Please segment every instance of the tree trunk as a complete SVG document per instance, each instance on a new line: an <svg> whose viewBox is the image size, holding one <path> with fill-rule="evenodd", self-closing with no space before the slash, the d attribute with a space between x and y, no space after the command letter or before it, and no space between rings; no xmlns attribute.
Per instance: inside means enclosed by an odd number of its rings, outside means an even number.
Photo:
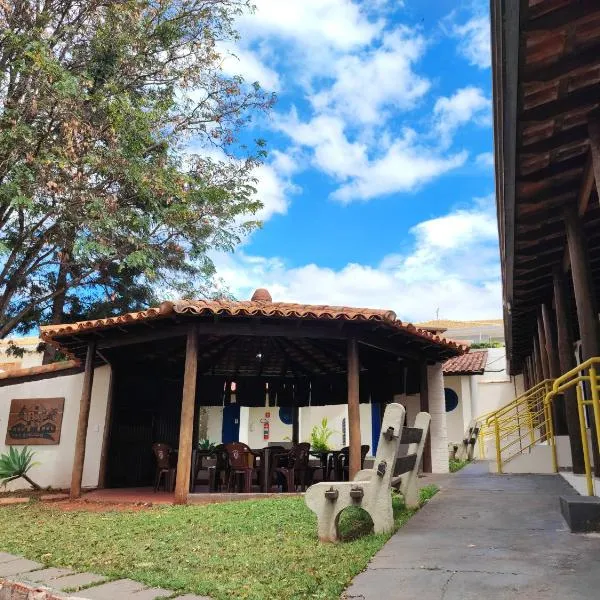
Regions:
<svg viewBox="0 0 600 600"><path fill-rule="evenodd" d="M64 288L65 291L58 295L53 300L50 324L54 325L58 325L62 323L64 319L64 308L66 299L66 285L69 268L69 264L71 256L71 248L67 249L63 249L56 284L56 289ZM43 364L48 364L56 361L57 348L47 343L44 353L43 360Z"/></svg>

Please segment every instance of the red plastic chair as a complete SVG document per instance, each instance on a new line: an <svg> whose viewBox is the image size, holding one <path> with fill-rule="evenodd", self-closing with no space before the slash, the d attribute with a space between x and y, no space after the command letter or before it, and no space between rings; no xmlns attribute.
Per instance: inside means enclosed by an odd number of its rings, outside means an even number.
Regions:
<svg viewBox="0 0 600 600"><path fill-rule="evenodd" d="M255 471L255 455L247 445L240 442L232 442L225 445L224 448L227 454L229 463L228 492L232 490L235 486L236 480L241 478L243 482L243 492L251 492L252 478Z"/></svg>

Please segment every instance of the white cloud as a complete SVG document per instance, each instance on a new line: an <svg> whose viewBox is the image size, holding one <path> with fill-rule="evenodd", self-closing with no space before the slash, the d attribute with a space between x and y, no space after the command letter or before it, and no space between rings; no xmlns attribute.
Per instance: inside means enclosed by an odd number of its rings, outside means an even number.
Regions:
<svg viewBox="0 0 600 600"><path fill-rule="evenodd" d="M260 83L261 87L267 90L276 92L280 90L281 84L279 76L277 72L266 65L257 53L249 49L245 49L240 47L236 48L226 45L222 45L219 49L222 59L222 66L224 73L231 76L238 75L242 76L246 82L251 84L255 82Z"/></svg>
<svg viewBox="0 0 600 600"><path fill-rule="evenodd" d="M331 111L346 118L347 120L373 124L385 120L386 116L383 112L385 108L406 109L410 108L429 91L430 84L428 80L416 74L413 69L413 65L423 54L426 45L424 38L405 27L399 27L393 31L384 35L380 46L361 54L347 54L341 57L335 62L333 70L334 84L311 96L310 100L317 112Z"/></svg>
<svg viewBox="0 0 600 600"><path fill-rule="evenodd" d="M271 0L255 0L256 12L239 20L239 27L243 37L250 40L270 36L293 41L304 46L317 47L324 44L330 47L345 50L369 44L380 31L383 25L379 22L372 22L357 3L347 0L311 0L293 1Z"/></svg>
<svg viewBox="0 0 600 600"><path fill-rule="evenodd" d="M466 58L471 65L481 68L489 68L491 65L490 21L488 15L477 15L460 25L455 23L452 27L451 33L458 41L458 50L461 55Z"/></svg>
<svg viewBox="0 0 600 600"><path fill-rule="evenodd" d="M441 97L437 99L433 109L434 121L434 130L439 139L441 145L448 146L452 143L453 135L459 127L470 122L480 125L491 125L491 101L486 97L480 88L469 86L458 90L450 97Z"/></svg>
<svg viewBox="0 0 600 600"><path fill-rule="evenodd" d="M264 221L270 219L273 215L286 213L289 205L289 196L299 192L300 188L291 182L288 175L291 171L285 172L280 166L283 160L287 167L293 170L293 158L286 156L285 159L280 158L280 162L276 162L264 164L258 167L253 175L257 178L256 191L256 197L263 203L263 207L256 213L255 218Z"/></svg>
<svg viewBox="0 0 600 600"><path fill-rule="evenodd" d="M296 114L293 110L287 117L278 120L277 126L291 137L295 143L311 148L313 152L313 164L322 171L334 177L342 183L331 197L345 203L355 200L369 200L378 196L398 192L410 191L430 180L462 165L466 162L468 155L465 151L443 156L431 148L420 144L418 136L413 130L407 129L393 139L381 144L376 152L369 152L369 146L359 141L351 141L347 138L343 121L337 117L320 115L306 123L299 122Z"/></svg>
<svg viewBox="0 0 600 600"><path fill-rule="evenodd" d="M477 156L475 161L478 166L485 168L489 168L494 166L494 156L492 152L485 152L478 155Z"/></svg>
<svg viewBox="0 0 600 600"><path fill-rule="evenodd" d="M412 251L405 255L399 254L387 256L376 266L350 263L339 269L326 268L312 263L289 269L281 258L248 256L242 253L214 257L220 277L239 299L249 298L256 287L267 287L275 301L283 301L393 309L400 318L415 321L433 318L439 307L441 318L460 319L492 318L501 315L501 289L497 248L497 234L493 206L493 198L489 197L476 202L471 207L420 223L410 231L415 239Z"/></svg>

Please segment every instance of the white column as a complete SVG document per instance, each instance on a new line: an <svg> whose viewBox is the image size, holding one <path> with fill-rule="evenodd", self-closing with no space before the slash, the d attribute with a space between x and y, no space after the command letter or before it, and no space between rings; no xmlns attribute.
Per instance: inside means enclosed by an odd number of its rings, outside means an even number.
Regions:
<svg viewBox="0 0 600 600"><path fill-rule="evenodd" d="M432 472L435 473L449 473L448 441L443 376L441 362L427 367L429 402L429 410L431 417L430 429L431 437Z"/></svg>

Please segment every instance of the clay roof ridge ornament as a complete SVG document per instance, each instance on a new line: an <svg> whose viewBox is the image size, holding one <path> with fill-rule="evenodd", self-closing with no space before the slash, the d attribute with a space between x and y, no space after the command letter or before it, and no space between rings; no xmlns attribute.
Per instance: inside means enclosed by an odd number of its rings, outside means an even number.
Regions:
<svg viewBox="0 0 600 600"><path fill-rule="evenodd" d="M254 292L251 298L251 302L261 303L264 304L273 302L271 295L266 288L257 288Z"/></svg>

